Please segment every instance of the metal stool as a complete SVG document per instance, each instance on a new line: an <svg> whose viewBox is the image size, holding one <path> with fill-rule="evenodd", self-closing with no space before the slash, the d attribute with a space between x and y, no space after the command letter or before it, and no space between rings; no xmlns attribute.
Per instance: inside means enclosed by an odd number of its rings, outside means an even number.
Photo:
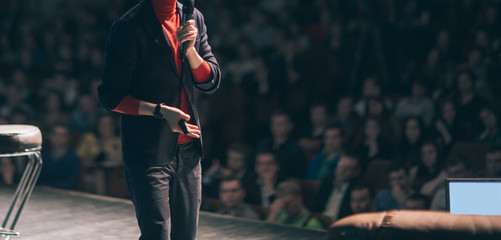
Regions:
<svg viewBox="0 0 501 240"><path fill-rule="evenodd" d="M8 157L27 156L29 161L28 161L23 174L17 186L13 200L0 229L0 239L9 239L9 236L18 236L20 233L13 231L19 217L23 208L28 201L34 188L41 171L42 161L41 155L42 137L40 130L37 127L29 125L0 125L0 157ZM10 227L8 225L9 221L11 221Z"/></svg>

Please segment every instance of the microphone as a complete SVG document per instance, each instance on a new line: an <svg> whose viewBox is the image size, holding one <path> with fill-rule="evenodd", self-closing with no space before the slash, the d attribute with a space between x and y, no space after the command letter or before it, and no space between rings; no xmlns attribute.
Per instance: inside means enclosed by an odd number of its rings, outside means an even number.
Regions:
<svg viewBox="0 0 501 240"><path fill-rule="evenodd" d="M188 20L192 19L193 15L194 7L194 0L185 0L184 3L183 7L182 22L183 27ZM186 44L187 46L187 42L183 42L185 43L182 43L179 50L180 50L180 55L181 61L184 61L187 49Z"/></svg>

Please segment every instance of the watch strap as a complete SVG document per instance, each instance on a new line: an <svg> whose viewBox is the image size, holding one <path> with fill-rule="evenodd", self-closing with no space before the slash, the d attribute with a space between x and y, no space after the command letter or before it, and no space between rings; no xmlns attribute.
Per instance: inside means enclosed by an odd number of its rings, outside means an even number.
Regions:
<svg viewBox="0 0 501 240"><path fill-rule="evenodd" d="M158 104L157 104L154 110L153 115L154 117L158 119L162 119L164 118L161 112L160 113L161 106L164 104L160 103Z"/></svg>

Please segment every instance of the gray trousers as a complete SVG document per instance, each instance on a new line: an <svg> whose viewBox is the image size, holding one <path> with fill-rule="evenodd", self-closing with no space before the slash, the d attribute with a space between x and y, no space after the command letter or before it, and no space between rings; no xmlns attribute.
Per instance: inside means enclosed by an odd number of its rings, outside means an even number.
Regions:
<svg viewBox="0 0 501 240"><path fill-rule="evenodd" d="M126 166L125 171L128 189L131 199L134 204L139 227L141 232L140 240L192 240L196 239L196 233L198 225L199 211L201 200L201 157L195 142L179 145L174 158L169 160L168 164L160 166L138 167Z"/></svg>

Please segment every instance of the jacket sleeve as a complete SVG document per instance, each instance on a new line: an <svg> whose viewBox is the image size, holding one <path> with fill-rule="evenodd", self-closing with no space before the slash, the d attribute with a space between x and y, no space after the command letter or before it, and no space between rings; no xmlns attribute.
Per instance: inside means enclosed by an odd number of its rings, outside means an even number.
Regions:
<svg viewBox="0 0 501 240"><path fill-rule="evenodd" d="M132 74L136 64L137 58L137 54L136 35L134 31L134 26L129 22L125 20L118 20L112 25L105 49L105 63L102 78L102 83L99 85L98 90L99 99L102 105L107 109L111 111L115 109L125 97L129 95L129 91L132 80Z"/></svg>
<svg viewBox="0 0 501 240"><path fill-rule="evenodd" d="M208 38L206 24L205 26L203 15L197 10L195 10L197 25L199 31L200 41L200 46L198 52L201 57L206 61L210 68L210 72L211 74L209 80L202 83L195 82L195 86L201 91L208 93L212 93L217 90L220 84L221 76L221 71L216 59L213 54L210 46L208 42Z"/></svg>

